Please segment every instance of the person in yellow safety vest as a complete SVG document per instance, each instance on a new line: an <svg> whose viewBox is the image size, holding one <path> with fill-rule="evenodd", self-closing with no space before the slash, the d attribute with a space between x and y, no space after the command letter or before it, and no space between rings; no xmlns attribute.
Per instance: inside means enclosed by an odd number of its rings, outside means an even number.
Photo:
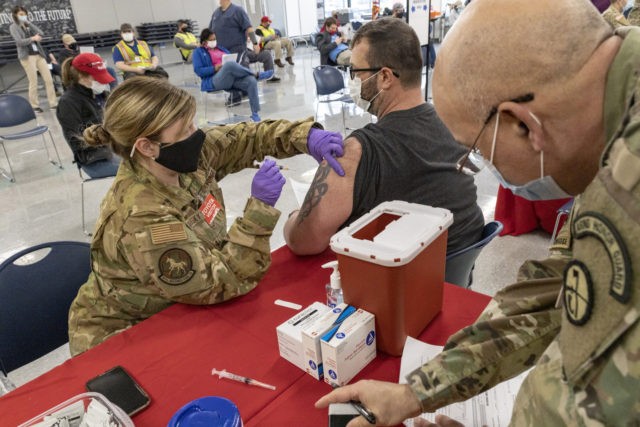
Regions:
<svg viewBox="0 0 640 427"><path fill-rule="evenodd" d="M257 27L256 32L261 38L260 45L261 49L273 50L275 54L275 64L280 67L284 67L282 60L282 48L286 49L287 53L286 60L289 64L294 65L292 58L294 54L293 46L290 40L285 37L281 37L279 31L270 28L271 21L268 16L263 16L261 19L261 24Z"/></svg>
<svg viewBox="0 0 640 427"><path fill-rule="evenodd" d="M168 74L159 64L158 59L151 47L145 41L136 39L134 34L133 27L127 23L123 23L120 28L122 40L117 43L112 50L112 57L117 69L121 71L125 80L131 77L140 75L169 78Z"/></svg>
<svg viewBox="0 0 640 427"><path fill-rule="evenodd" d="M189 21L181 19L177 23L178 31L175 35L173 41L175 47L179 49L183 61L191 64L192 58L192 52L195 48L199 47L197 37L192 33Z"/></svg>

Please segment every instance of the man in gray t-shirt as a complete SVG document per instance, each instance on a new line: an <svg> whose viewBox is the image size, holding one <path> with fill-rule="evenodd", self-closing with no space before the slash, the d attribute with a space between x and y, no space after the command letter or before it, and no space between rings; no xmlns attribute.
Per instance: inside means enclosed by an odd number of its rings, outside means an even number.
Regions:
<svg viewBox="0 0 640 427"><path fill-rule="evenodd" d="M346 176L340 177L325 163L321 164L300 210L291 214L284 228L285 240L292 251L298 254L316 254L326 249L333 234L384 201L401 200L449 209L453 213L454 222L448 231L448 252L459 250L479 240L484 224L482 213L476 202L476 188L472 177L457 172L456 161L465 154L464 148L457 143L440 120L432 106L424 102L421 86L422 61L419 42L414 30L400 19L381 19L366 24L355 35L352 44L350 91L359 106L377 116L379 121L354 132L344 142L344 156L339 159Z"/></svg>

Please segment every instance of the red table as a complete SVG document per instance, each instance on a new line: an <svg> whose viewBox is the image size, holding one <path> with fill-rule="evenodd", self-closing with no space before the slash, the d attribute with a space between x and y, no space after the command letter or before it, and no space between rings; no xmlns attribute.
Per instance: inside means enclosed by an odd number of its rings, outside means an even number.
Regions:
<svg viewBox="0 0 640 427"><path fill-rule="evenodd" d="M541 228L551 234L553 232L558 209L571 199L569 198L551 200L535 201L531 201L515 195L509 190L499 185L494 217L496 221L500 221L504 227L500 235L518 235L528 233L539 228ZM560 229L567 217L561 219L558 229Z"/></svg>
<svg viewBox="0 0 640 427"><path fill-rule="evenodd" d="M176 410L193 399L211 395L223 396L237 403L245 425L249 426L298 425L323 426L327 424L327 411L313 408L314 401L331 390L328 385L314 379L279 356L275 327L295 314L293 310L274 305L275 299L282 299L306 306L315 301L325 301L324 286L329 274L319 266L336 256L329 251L315 257L296 257L285 247L274 252L272 267L256 289L244 297L214 306L192 306L177 304L84 353L69 360L45 374L0 398L0 426L14 426L85 390L84 385L87 380L117 365L126 368L151 396L151 405L132 419L137 426L161 426L166 424ZM488 296L445 284L443 309L421 335L420 339L433 344L443 344L449 335L474 321L489 301ZM380 354L354 379L371 378L398 382L400 358ZM273 391L212 377L210 373L214 367L254 378L276 386L277 390Z"/></svg>

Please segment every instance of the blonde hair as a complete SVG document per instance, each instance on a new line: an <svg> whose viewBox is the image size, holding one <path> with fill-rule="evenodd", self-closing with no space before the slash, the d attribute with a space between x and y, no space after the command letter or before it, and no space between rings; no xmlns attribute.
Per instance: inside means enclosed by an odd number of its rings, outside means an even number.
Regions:
<svg viewBox="0 0 640 427"><path fill-rule="evenodd" d="M196 103L194 98L187 92L170 84L167 80L147 77L135 77L127 80L113 91L108 100L105 107L103 123L88 127L83 133L85 142L90 145L109 145L113 151L123 158L127 158L136 139L143 137L151 139L157 139L163 130L180 120L192 120L196 110Z"/></svg>
<svg viewBox="0 0 640 427"><path fill-rule="evenodd" d="M72 64L73 58L68 58L61 64L62 83L65 88L67 88L74 84L78 83L80 78L89 76L89 74L81 71L75 68Z"/></svg>

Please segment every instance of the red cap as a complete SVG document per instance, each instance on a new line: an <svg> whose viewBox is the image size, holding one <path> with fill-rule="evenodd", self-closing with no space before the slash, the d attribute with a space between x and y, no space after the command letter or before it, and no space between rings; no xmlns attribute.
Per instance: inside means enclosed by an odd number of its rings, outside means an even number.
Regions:
<svg viewBox="0 0 640 427"><path fill-rule="evenodd" d="M264 16L261 18L261 22L267 22L271 23L272 22L269 18L268 16Z"/></svg>
<svg viewBox="0 0 640 427"><path fill-rule="evenodd" d="M102 84L107 84L113 82L115 79L109 74L101 57L93 53L81 53L74 58L71 65L78 70L90 75L97 81Z"/></svg>

